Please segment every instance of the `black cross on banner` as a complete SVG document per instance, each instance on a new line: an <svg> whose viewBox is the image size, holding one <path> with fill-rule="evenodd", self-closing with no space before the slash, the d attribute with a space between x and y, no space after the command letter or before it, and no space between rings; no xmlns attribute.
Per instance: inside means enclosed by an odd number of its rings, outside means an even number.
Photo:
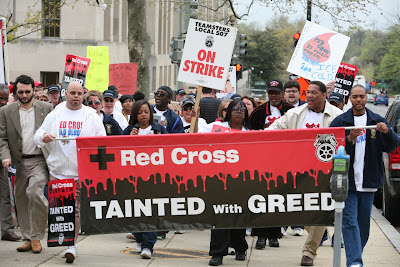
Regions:
<svg viewBox="0 0 400 267"><path fill-rule="evenodd" d="M99 170L107 170L107 162L114 162L115 160L115 154L107 154L106 151L106 147L104 146L99 146L98 149L98 154L91 154L90 157L90 162L98 162L99 164Z"/></svg>

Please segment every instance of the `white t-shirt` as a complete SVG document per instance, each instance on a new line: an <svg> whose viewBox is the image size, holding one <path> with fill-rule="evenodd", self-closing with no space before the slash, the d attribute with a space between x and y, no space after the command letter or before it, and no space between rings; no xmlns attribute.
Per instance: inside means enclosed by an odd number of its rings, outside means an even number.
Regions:
<svg viewBox="0 0 400 267"><path fill-rule="evenodd" d="M322 112L317 113L313 111L310 109L308 109L305 115L301 128L320 128L321 126L320 127L323 117L324 113Z"/></svg>
<svg viewBox="0 0 400 267"><path fill-rule="evenodd" d="M270 105L271 115L267 116L265 120L265 126L266 128L270 126L275 120L281 117L281 114L278 108L274 106Z"/></svg>
<svg viewBox="0 0 400 267"><path fill-rule="evenodd" d="M60 123L58 126L58 137L64 138L67 137L79 137L81 133L85 116L83 108L76 110L71 110L65 107L64 107L60 117ZM76 148L76 140L61 140L58 141L63 152L68 159Z"/></svg>
<svg viewBox="0 0 400 267"><path fill-rule="evenodd" d="M152 134L155 132L151 131L152 126L150 124L148 127L144 129L140 128L139 129L138 135L145 135Z"/></svg>
<svg viewBox="0 0 400 267"><path fill-rule="evenodd" d="M356 190L362 192L374 192L378 190L375 188L363 188L363 180L364 162L366 142L366 129L363 129L363 134L357 137L355 147L355 154L353 166L354 170L354 178L355 182ZM355 126L366 126L367 124L367 114L365 113L361 116L354 116L354 122Z"/></svg>
<svg viewBox="0 0 400 267"><path fill-rule="evenodd" d="M114 110L119 112L122 113L122 109L123 110L121 102L118 100L115 101Z"/></svg>
<svg viewBox="0 0 400 267"><path fill-rule="evenodd" d="M123 130L129 125L126 119L122 113L114 110L112 114L110 114L118 123L122 130Z"/></svg>
<svg viewBox="0 0 400 267"><path fill-rule="evenodd" d="M190 127L191 123L186 122L183 117L180 117L183 124L184 132L185 133L189 133L190 131ZM206 121L202 118L198 118L198 132L205 127L207 127L207 125Z"/></svg>
<svg viewBox="0 0 400 267"><path fill-rule="evenodd" d="M198 132L201 133L206 133L211 132L214 125L217 125L228 128L231 128L228 122L225 122L217 121L209 124L206 124L204 127L200 128L199 126ZM243 125L241 131L249 131Z"/></svg>
<svg viewBox="0 0 400 267"><path fill-rule="evenodd" d="M165 127L167 127L167 122L168 124L166 117L165 119L164 113L168 110L162 111L158 110L155 105L154 108L154 109L156 113L155 114L160 116L161 118L161 120L157 122L159 123Z"/></svg>

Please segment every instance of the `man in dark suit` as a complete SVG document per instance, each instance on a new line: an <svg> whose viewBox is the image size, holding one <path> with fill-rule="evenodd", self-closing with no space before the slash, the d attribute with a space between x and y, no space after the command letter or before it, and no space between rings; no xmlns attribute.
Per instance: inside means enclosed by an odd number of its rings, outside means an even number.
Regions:
<svg viewBox="0 0 400 267"><path fill-rule="evenodd" d="M51 104L39 101L33 100L34 94L34 81L31 77L24 75L20 75L16 80L14 84L16 87L17 101L0 109L0 157L3 168L7 170L10 165L14 164L17 168L15 184L15 196L18 219L24 244L16 249L17 251L23 252L32 250L35 253L40 253L42 249L40 242L43 239L47 222L47 201L44 195L44 187L49 177L48 171L45 159L49 151L45 148L40 149L34 144L33 137L35 132L41 125L47 115L51 112L52 108Z"/></svg>

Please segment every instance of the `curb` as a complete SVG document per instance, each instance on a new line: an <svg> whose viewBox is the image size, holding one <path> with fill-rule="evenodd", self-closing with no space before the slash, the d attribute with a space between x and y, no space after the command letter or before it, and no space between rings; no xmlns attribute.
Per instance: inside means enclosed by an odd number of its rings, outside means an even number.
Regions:
<svg viewBox="0 0 400 267"><path fill-rule="evenodd" d="M400 234L390 223L381 213L375 206L373 206L371 216L372 218L377 224L381 230L392 244L396 250L400 253Z"/></svg>

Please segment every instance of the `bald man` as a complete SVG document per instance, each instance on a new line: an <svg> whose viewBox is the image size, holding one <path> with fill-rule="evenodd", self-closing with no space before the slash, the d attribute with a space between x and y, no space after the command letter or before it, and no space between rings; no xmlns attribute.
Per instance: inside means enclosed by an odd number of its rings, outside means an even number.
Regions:
<svg viewBox="0 0 400 267"><path fill-rule="evenodd" d="M79 82L71 82L68 86L66 93L66 101L59 104L55 110L46 118L42 125L36 132L34 137L34 141L38 147L43 147L46 143L50 143L50 154L47 160L47 165L49 166L50 180L74 179L76 184L75 223L75 245L67 248L63 254L67 263L72 263L76 257L77 251L77 238L80 227L80 188L79 184L76 147L76 143L74 140L70 141L54 141L55 138L70 138L88 136L107 136L101 118L97 114L95 109L82 105L84 93L83 89Z"/></svg>

